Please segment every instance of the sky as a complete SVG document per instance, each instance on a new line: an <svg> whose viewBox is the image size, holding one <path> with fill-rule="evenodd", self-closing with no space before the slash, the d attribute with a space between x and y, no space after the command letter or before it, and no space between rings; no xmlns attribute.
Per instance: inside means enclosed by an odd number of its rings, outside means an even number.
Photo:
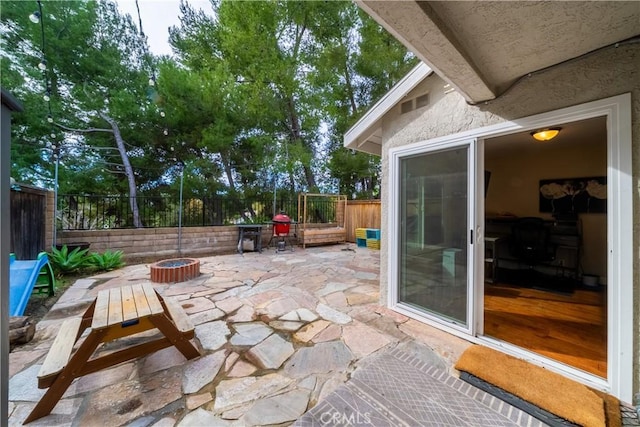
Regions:
<svg viewBox="0 0 640 427"><path fill-rule="evenodd" d="M172 51L168 41L169 34L167 28L179 25L179 8L180 0L138 0L143 30L148 39L151 52L156 55L171 55ZM139 23L135 0L116 0L120 11L124 14L130 14L137 26ZM188 0L189 4L197 9L201 9L211 14L213 13L209 0Z"/></svg>

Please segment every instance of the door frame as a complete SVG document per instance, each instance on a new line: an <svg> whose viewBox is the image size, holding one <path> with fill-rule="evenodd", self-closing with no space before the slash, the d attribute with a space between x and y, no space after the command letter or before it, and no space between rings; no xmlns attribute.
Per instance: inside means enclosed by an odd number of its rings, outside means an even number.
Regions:
<svg viewBox="0 0 640 427"><path fill-rule="evenodd" d="M608 392L625 402L632 402L634 329L633 324L633 238L633 207L631 117L631 93L615 96L485 127L389 149L389 175L388 194L389 200L387 244L388 274L387 299L389 308L468 340L486 345L546 367L573 379ZM400 306L397 301L399 244L397 236L399 201L399 161L403 157L449 146L454 143L473 139L477 141L471 145L474 151L476 180L469 198L476 199L470 222L475 224L474 242L483 242L484 199L478 196L484 177L477 171L482 171L484 166L482 146L484 139L521 132L552 125L588 119L606 115L607 131L607 183L608 187L607 210L607 350L608 371L606 380L517 347L483 336L483 307L479 300L483 298L484 280L476 280L471 293L472 316L470 320L470 330L466 331L443 323ZM484 278L483 243L472 248L475 260L475 270L470 276Z"/></svg>
<svg viewBox="0 0 640 427"><path fill-rule="evenodd" d="M390 256L393 252L393 261L389 265L389 273L394 275L395 291L389 286L388 301L390 307L399 312L446 330L456 331L458 333L475 335L475 329L474 302L476 298L475 276L477 269L474 264L476 247L475 234L472 239L467 238L467 293L466 326L458 324L453 321L439 317L400 302L398 296L398 289L400 246L400 229L401 225L399 209L391 209L389 213L389 247L395 247L397 251L389 251ZM476 215L474 206L476 195L475 180L476 150L475 146L476 140L472 138L456 138L438 143L429 144L425 146L414 145L406 150L397 150L393 167L390 174L395 177L395 183L401 182L401 174L400 160L407 157L441 152L463 147L467 148L467 236L470 230L475 230L475 221ZM394 188L391 205L399 207L401 192Z"/></svg>

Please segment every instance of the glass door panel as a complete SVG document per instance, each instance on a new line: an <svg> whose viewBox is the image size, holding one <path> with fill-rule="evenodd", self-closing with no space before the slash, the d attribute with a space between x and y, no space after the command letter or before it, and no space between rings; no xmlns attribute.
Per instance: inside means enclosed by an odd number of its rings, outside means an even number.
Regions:
<svg viewBox="0 0 640 427"><path fill-rule="evenodd" d="M469 215L468 203L469 145L452 149L400 158L400 198L399 208L400 230L398 302L456 324L468 326L468 299Z"/></svg>

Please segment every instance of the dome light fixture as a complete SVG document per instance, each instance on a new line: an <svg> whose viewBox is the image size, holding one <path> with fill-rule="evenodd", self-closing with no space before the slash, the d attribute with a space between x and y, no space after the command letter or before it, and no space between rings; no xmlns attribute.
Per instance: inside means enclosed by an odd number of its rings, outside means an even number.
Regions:
<svg viewBox="0 0 640 427"><path fill-rule="evenodd" d="M35 11L29 15L29 19L32 23L37 24L40 22L41 17L41 13L39 11Z"/></svg>
<svg viewBox="0 0 640 427"><path fill-rule="evenodd" d="M546 142L556 137L559 133L561 129L560 127L553 127L549 128L541 129L530 132L530 135L538 141Z"/></svg>

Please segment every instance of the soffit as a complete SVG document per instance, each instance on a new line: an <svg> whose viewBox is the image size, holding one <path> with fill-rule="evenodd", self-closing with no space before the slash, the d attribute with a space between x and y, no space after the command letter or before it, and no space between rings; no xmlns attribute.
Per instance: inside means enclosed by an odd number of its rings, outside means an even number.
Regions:
<svg viewBox="0 0 640 427"><path fill-rule="evenodd" d="M496 97L522 76L557 64L640 34L640 1L569 1L565 2L547 1L525 1L513 2L491 1L380 1L357 0L359 6L374 18L443 78L451 84L470 102L479 102Z"/></svg>

